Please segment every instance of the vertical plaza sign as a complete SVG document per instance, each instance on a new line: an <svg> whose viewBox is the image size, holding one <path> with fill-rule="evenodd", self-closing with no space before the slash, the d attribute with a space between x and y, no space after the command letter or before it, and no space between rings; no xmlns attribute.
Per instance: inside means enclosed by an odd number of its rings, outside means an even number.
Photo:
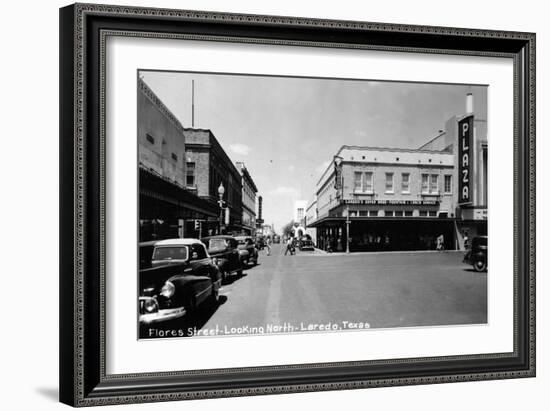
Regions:
<svg viewBox="0 0 550 411"><path fill-rule="evenodd" d="M458 169L459 173L458 178L459 182L458 189L458 204L463 205L472 203L472 181L473 177L472 173L473 153L472 149L473 143L473 114L462 119L458 123Z"/></svg>

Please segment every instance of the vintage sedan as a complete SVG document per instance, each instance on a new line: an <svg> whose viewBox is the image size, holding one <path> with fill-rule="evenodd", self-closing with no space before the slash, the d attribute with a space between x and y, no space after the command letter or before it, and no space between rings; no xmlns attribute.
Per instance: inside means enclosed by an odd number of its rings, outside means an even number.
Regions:
<svg viewBox="0 0 550 411"><path fill-rule="evenodd" d="M202 242L197 239L169 239L155 242L153 249L150 268L140 269L139 274L140 295L139 299L140 319L140 324L149 324L172 320L191 314L198 309L200 305L207 302L217 303L219 299L219 291L221 284L221 274Z"/></svg>
<svg viewBox="0 0 550 411"><path fill-rule="evenodd" d="M152 264L152 257L155 244L156 246L157 241L148 241L139 243L139 269L151 268Z"/></svg>
<svg viewBox="0 0 550 411"><path fill-rule="evenodd" d="M478 272L486 271L487 269L488 240L488 236L479 236L473 238L470 249L466 253L463 260L464 263L472 265L474 269Z"/></svg>
<svg viewBox="0 0 550 411"><path fill-rule="evenodd" d="M238 249L238 242L233 236L225 235L216 235L214 236L205 237L201 239L208 251L208 252L212 257L214 262L219 269L222 275L222 279L225 280L230 274L243 275L243 268Z"/></svg>
<svg viewBox="0 0 550 411"><path fill-rule="evenodd" d="M253 237L249 236L236 236L235 238L238 243L238 249L242 264L245 265L253 264L254 265L258 264L258 260L259 256L258 250L255 245Z"/></svg>
<svg viewBox="0 0 550 411"><path fill-rule="evenodd" d="M304 239L299 241L299 247L300 251L314 251L314 245L312 240L308 239Z"/></svg>

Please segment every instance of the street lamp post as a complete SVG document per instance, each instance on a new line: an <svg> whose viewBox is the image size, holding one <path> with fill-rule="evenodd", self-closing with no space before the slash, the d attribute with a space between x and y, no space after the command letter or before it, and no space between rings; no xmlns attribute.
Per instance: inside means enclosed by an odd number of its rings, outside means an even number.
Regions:
<svg viewBox="0 0 550 411"><path fill-rule="evenodd" d="M225 192L225 189L222 182L221 182L219 187L218 188L218 192L219 198L218 203L220 207L219 227L219 234L223 233L222 232L222 228L223 210L223 204L224 206L223 196Z"/></svg>
<svg viewBox="0 0 550 411"><path fill-rule="evenodd" d="M345 211L346 217L346 253L350 253L349 245L350 243L350 223L351 223L350 219L349 210L349 205L348 205Z"/></svg>

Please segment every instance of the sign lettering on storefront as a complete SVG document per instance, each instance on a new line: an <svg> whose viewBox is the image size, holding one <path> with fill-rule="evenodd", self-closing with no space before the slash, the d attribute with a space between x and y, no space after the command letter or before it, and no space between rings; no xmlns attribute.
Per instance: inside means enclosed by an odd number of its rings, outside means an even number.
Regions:
<svg viewBox="0 0 550 411"><path fill-rule="evenodd" d="M435 200L346 200L341 203L348 204L353 204L374 205L437 205L440 203Z"/></svg>
<svg viewBox="0 0 550 411"><path fill-rule="evenodd" d="M473 153L472 149L473 141L473 115L461 119L458 123L458 178L459 182L458 187L458 204L463 205L472 203L472 171Z"/></svg>

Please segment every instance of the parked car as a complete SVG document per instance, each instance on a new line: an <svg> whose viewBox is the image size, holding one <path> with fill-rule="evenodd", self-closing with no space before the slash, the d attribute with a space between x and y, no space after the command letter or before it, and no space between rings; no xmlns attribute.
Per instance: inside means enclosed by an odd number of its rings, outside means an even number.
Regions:
<svg viewBox="0 0 550 411"><path fill-rule="evenodd" d="M151 268L152 264L152 256L154 249L154 247L157 241L148 241L139 243L139 269Z"/></svg>
<svg viewBox="0 0 550 411"><path fill-rule="evenodd" d="M299 247L300 251L313 251L314 249L314 245L312 240L306 239L300 240Z"/></svg>
<svg viewBox="0 0 550 411"><path fill-rule="evenodd" d="M488 237L486 236L479 236L473 238L470 249L466 253L463 260L464 263L472 265L475 270L479 272L487 271Z"/></svg>
<svg viewBox="0 0 550 411"><path fill-rule="evenodd" d="M250 236L236 236L235 238L238 243L238 249L240 256L241 262L243 265L247 265L251 263L255 265L258 264L258 260L259 254L257 249L255 245L254 239Z"/></svg>
<svg viewBox="0 0 550 411"><path fill-rule="evenodd" d="M217 235L203 238L201 240L207 248L208 252L214 260L222 275L222 279L224 280L231 274L243 275L243 269L238 249L238 242L233 236L223 235Z"/></svg>
<svg viewBox="0 0 550 411"><path fill-rule="evenodd" d="M208 301L215 303L219 300L219 291L221 284L221 272L208 253L204 244L197 239L169 239L155 242L151 258L151 267L139 270L140 308L140 324L149 324L172 320L191 314L197 310L200 305Z"/></svg>

